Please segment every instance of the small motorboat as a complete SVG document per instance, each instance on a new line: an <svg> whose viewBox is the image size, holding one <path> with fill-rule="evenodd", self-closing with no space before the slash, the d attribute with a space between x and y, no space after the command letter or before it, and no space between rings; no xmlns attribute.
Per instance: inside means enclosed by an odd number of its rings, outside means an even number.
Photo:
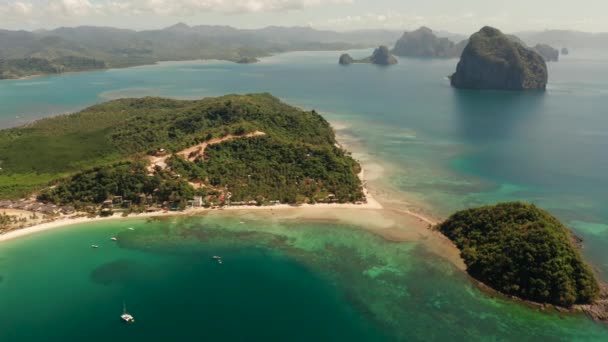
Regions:
<svg viewBox="0 0 608 342"><path fill-rule="evenodd" d="M212 258L216 260L220 260L222 258L219 256L213 256Z"/></svg>
<svg viewBox="0 0 608 342"><path fill-rule="evenodd" d="M112 237L111 239L112 241L116 241L119 240L115 237Z"/></svg>
<svg viewBox="0 0 608 342"><path fill-rule="evenodd" d="M99 246L97 245L93 245L95 244L91 245L91 248L99 248Z"/></svg>
<svg viewBox="0 0 608 342"><path fill-rule="evenodd" d="M132 227L130 227L126 229L133 231L135 229Z"/></svg>

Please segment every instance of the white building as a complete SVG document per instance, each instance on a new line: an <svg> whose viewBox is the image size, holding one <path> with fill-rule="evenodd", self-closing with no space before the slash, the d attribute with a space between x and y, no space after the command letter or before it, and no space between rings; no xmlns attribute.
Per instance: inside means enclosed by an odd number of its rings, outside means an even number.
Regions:
<svg viewBox="0 0 608 342"><path fill-rule="evenodd" d="M202 207L203 205L203 197L201 196L194 196L193 201L193 207Z"/></svg>

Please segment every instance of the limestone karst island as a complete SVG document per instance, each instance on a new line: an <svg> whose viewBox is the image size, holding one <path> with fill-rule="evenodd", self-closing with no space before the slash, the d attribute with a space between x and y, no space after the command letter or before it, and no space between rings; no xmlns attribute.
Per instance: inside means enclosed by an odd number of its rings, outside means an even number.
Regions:
<svg viewBox="0 0 608 342"><path fill-rule="evenodd" d="M371 56L361 59L354 59L348 54L342 54L339 59L339 64L344 65L349 65L355 63L366 63L379 65L384 66L392 65L398 63L397 58L392 55L387 46L380 46L374 50Z"/></svg>
<svg viewBox="0 0 608 342"><path fill-rule="evenodd" d="M482 89L515 90L529 90L534 89L545 90L548 80L548 69L543 57L537 52L510 38L497 29L487 26L471 36L464 50L456 68L456 72L450 78L452 86L459 88Z"/></svg>

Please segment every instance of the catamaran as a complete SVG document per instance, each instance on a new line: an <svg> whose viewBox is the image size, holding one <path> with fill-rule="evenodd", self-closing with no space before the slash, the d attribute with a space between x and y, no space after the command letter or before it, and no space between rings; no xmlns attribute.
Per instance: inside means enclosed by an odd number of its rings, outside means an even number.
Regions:
<svg viewBox="0 0 608 342"><path fill-rule="evenodd" d="M121 318L124 322L129 323L134 323L135 321L134 317L126 311L126 305L123 301L123 313L121 316Z"/></svg>

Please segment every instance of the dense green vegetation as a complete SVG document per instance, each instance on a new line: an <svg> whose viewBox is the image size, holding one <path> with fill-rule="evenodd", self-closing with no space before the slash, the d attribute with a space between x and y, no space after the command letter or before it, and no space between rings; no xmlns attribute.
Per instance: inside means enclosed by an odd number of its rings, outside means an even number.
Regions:
<svg viewBox="0 0 608 342"><path fill-rule="evenodd" d="M268 136L254 138L239 139L210 146L206 152L208 160L199 160L194 164L187 162L180 158L171 159L170 164L176 172L191 179L203 179L206 183L216 187L228 187L234 201L269 200L278 200L284 203L293 203L309 201L325 201L331 193L338 202L353 202L361 199L360 182L353 174L359 171L359 166L340 149L330 144L304 144L281 141Z"/></svg>
<svg viewBox="0 0 608 342"><path fill-rule="evenodd" d="M123 200L131 201L134 205L168 202L182 207L194 196L195 192L185 179L176 178L169 171L158 171L152 177L148 175L145 162L137 161L125 162L107 166L99 167L79 173L65 181L59 181L55 188L43 190L39 197L40 200L59 204L71 204L80 209L87 206L101 203L113 196L122 196Z"/></svg>
<svg viewBox="0 0 608 342"><path fill-rule="evenodd" d="M550 214L530 204L516 202L459 211L437 228L457 245L471 275L484 283L501 292L537 302L550 303L567 307L577 303L590 303L598 296L598 284L591 269L585 263L573 243L573 238L569 230Z"/></svg>
<svg viewBox="0 0 608 342"><path fill-rule="evenodd" d="M356 175L360 170L355 161L341 149L337 147L333 131L325 119L314 111L306 112L285 104L267 93L241 96L234 95L193 101L182 101L158 98L126 99L113 101L90 107L78 113L40 120L28 126L0 131L0 198L19 198L32 191L45 189L40 198L44 200L62 204L98 203L112 196L121 196L136 203L144 195L153 197L154 202L165 201L182 204L194 194L218 196L218 192L231 192L234 200L281 201L290 203L319 201L331 198L340 201L356 201L362 198L360 181ZM233 134L242 134L255 131L265 132L265 136L256 138L241 138L208 147L204 157L192 163L174 155L168 159L169 169L156 171L154 176L147 176L145 156L164 148L169 154L211 139ZM205 182L206 187L196 191L187 183L192 180ZM54 188L46 190L49 184L56 184Z"/></svg>

